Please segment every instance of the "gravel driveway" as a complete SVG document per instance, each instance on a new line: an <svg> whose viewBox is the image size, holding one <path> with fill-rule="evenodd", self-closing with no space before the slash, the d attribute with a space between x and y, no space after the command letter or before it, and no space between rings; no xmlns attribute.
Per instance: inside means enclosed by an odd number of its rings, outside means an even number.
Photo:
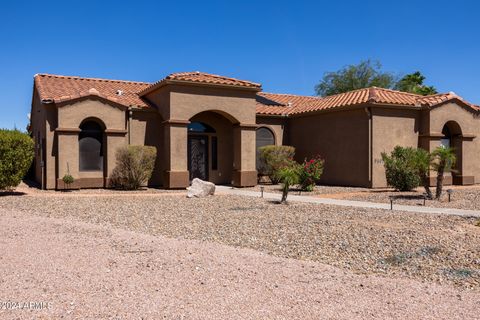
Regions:
<svg viewBox="0 0 480 320"><path fill-rule="evenodd" d="M406 279L394 279L371 275L360 275L317 262L280 258L249 249L241 249L214 243L191 240L172 239L119 229L106 225L90 224L70 219L59 219L36 216L10 209L0 209L0 251L1 290L0 303L43 302L49 309L33 310L0 310L0 318L5 319L197 319L451 319L478 319L479 291ZM95 216L91 211L99 209L97 219L102 220L101 214L105 214L100 200L88 205L68 200L68 208L78 216ZM57 205L57 200L47 204L44 197L37 210ZM144 212L145 220L136 229L142 229L152 212ZM133 202L129 208L132 212L139 203ZM32 199L15 197L31 204ZM197 203L197 212L206 209ZM119 207L128 206L129 199Z"/></svg>

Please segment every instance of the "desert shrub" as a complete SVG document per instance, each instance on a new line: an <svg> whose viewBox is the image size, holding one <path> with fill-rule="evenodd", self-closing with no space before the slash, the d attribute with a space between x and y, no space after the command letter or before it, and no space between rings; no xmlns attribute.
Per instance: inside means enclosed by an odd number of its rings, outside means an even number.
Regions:
<svg viewBox="0 0 480 320"><path fill-rule="evenodd" d="M34 142L30 136L17 130L12 130L0 129L0 189L11 189L18 186L30 167L34 156Z"/></svg>
<svg viewBox="0 0 480 320"><path fill-rule="evenodd" d="M69 188L71 184L73 184L75 180L73 176L69 174L65 174L62 179L62 181L63 181L66 186L67 184L67 188Z"/></svg>
<svg viewBox="0 0 480 320"><path fill-rule="evenodd" d="M282 168L287 167L293 163L293 158L295 154L295 148L291 146L275 146L271 145L269 146L265 146L260 148L260 160L262 164L260 174L268 176L274 185L279 182L276 172Z"/></svg>
<svg viewBox="0 0 480 320"><path fill-rule="evenodd" d="M116 166L113 170L110 179L111 186L118 188L129 190L139 189L143 185L150 179L153 171L156 157L156 148L151 146L126 146L117 150L116 155Z"/></svg>
<svg viewBox="0 0 480 320"><path fill-rule="evenodd" d="M419 186L420 182L416 160L416 148L396 146L389 156L388 154L382 152L382 158L385 166L387 183L391 186L400 191L410 191Z"/></svg>
<svg viewBox="0 0 480 320"><path fill-rule="evenodd" d="M281 202L284 203L286 202L290 186L298 184L300 180L300 173L302 168L299 164L295 162L291 162L290 164L279 169L275 173L275 177L278 181L282 183L282 195Z"/></svg>
<svg viewBox="0 0 480 320"><path fill-rule="evenodd" d="M302 190L309 191L313 191L316 184L319 180L323 172L324 166L324 160L318 156L317 156L309 160L305 159L300 169L299 177L300 181L300 185Z"/></svg>

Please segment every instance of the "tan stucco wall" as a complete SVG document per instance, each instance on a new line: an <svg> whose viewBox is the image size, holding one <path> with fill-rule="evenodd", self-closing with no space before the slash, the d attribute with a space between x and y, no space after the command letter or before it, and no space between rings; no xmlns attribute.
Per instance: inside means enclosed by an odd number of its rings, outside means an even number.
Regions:
<svg viewBox="0 0 480 320"><path fill-rule="evenodd" d="M403 110L392 108L377 107L370 108L372 115L372 187L377 188L387 187L384 165L382 160L381 153L384 152L389 153L398 145L405 147L418 147L418 138L420 126L420 113L416 110Z"/></svg>
<svg viewBox="0 0 480 320"><path fill-rule="evenodd" d="M102 120L107 129L122 130L126 130L125 108L121 108L96 100L92 100L88 99L71 104L59 107L58 110L58 124L59 128L79 128L79 127L83 120L90 118L97 118Z"/></svg>
<svg viewBox="0 0 480 320"><path fill-rule="evenodd" d="M164 172L164 178L166 186L175 187L184 187L188 185L187 144L187 128L188 122L201 113L207 112L211 115L216 114L227 120L231 131L237 123L241 125L236 130L240 130L239 134L233 134L233 162L232 167L235 172L229 173L225 166L218 172L211 172L212 180L228 183L227 177L233 176L234 181L243 181L239 185L256 185L255 150L255 135L251 132L256 120L256 91L233 88L169 84L147 95L146 99L155 104L164 122L163 132L164 136L165 167ZM221 152L228 157L229 151L223 147ZM219 142L224 139L218 135ZM226 162L230 161L227 157Z"/></svg>
<svg viewBox="0 0 480 320"><path fill-rule="evenodd" d="M430 134L437 134L441 133L444 125L449 121L454 121L458 123L464 136L472 136L472 138L463 140L460 152L461 170L460 174L464 176L474 176L474 183L480 183L480 118L466 108L454 102L451 102L432 109L430 112L429 123ZM441 144L438 139L432 139L429 146L431 151Z"/></svg>
<svg viewBox="0 0 480 320"><path fill-rule="evenodd" d="M353 110L323 113L308 116L291 118L289 122L289 144L296 147L296 160L302 162L304 158L319 155L325 159L325 170L320 182L325 184L368 187L370 183L368 173L369 164L368 159L369 146L368 141L368 116L364 109L357 109Z"/></svg>
<svg viewBox="0 0 480 320"><path fill-rule="evenodd" d="M79 170L79 155L78 132L65 132L56 130L56 139L58 151L57 162L57 174L56 178L61 179L68 171L75 179L96 179L99 181L109 176L115 166L115 154L117 149L127 143L125 131L126 127L126 111L125 109L96 100L89 99L58 107L58 129L65 130L78 129L84 120L93 118L99 120L105 126L104 139L104 169L101 171L93 171L83 172ZM94 185L98 185L97 181Z"/></svg>
<svg viewBox="0 0 480 320"><path fill-rule="evenodd" d="M156 147L157 151L157 158L152 176L148 183L150 186L159 186L163 185L163 170L165 170L165 165L162 159L164 153L165 153L163 141L164 141L162 119L158 112L154 111L133 111L130 121L129 133L130 137L130 144L135 145L147 145Z"/></svg>
<svg viewBox="0 0 480 320"><path fill-rule="evenodd" d="M45 151L43 144L45 142L46 132L46 110L42 106L37 90L34 90L33 95L32 101L30 123L31 125L32 135L35 145L34 170L34 175L35 181L41 185L43 180L42 173L42 155Z"/></svg>

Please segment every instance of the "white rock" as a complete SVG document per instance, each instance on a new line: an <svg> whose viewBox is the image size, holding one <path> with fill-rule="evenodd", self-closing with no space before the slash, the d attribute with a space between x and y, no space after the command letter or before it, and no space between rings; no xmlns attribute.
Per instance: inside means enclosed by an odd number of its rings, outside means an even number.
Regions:
<svg viewBox="0 0 480 320"><path fill-rule="evenodd" d="M209 195L214 195L215 191L215 184L211 182L200 180L202 179L194 178L190 187L187 188L187 196L188 198L197 197L205 197Z"/></svg>

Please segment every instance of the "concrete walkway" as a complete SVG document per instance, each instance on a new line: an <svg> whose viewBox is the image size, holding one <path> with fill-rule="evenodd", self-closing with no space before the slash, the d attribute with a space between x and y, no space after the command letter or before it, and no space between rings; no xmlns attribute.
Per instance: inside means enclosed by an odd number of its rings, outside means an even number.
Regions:
<svg viewBox="0 0 480 320"><path fill-rule="evenodd" d="M310 196L302 196L289 194L288 201L333 205L343 206L364 208L383 209L390 210L390 203L379 203L363 201L346 200L326 198L322 198ZM443 208L420 206L399 205L394 202L393 205L393 210L400 211L423 213L444 214L471 217L480 217L480 211L472 210L467 210L451 208ZM217 186L217 191L227 194L231 194L255 197L260 197L260 191L255 191L239 189L223 186ZM270 193L264 192L263 197L270 200L280 200L282 194L276 193Z"/></svg>

